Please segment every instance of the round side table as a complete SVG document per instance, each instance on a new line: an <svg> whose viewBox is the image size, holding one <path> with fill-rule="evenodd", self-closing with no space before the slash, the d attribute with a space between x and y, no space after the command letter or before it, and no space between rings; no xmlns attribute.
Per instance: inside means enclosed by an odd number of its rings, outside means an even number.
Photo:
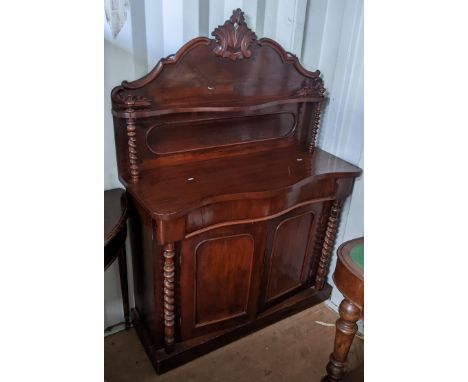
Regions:
<svg viewBox="0 0 468 382"><path fill-rule="evenodd" d="M341 381L344 376L346 359L357 329L356 323L359 318L364 318L364 238L362 237L344 243L338 248L337 253L338 257L333 279L336 286L344 296L344 298L339 307L339 318L336 323L336 330L334 346L334 350L326 367L327 375L322 381Z"/></svg>
<svg viewBox="0 0 468 382"><path fill-rule="evenodd" d="M127 270L125 242L127 234L127 227L126 222L128 214L128 205L125 190L121 189L113 189L104 192L104 261L105 271L118 257L120 280L123 302L123 306L125 321L125 328L130 329L129 303L127 279Z"/></svg>

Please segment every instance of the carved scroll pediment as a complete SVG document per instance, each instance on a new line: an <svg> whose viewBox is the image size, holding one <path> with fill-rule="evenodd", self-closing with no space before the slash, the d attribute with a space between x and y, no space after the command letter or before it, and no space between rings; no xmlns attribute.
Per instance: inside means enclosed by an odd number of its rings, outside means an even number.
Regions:
<svg viewBox="0 0 468 382"><path fill-rule="evenodd" d="M318 75L307 82L303 82L302 86L295 94L295 96L299 97L322 96L324 95L325 89L323 84L323 80L319 77L319 72L316 72Z"/></svg>
<svg viewBox="0 0 468 382"><path fill-rule="evenodd" d="M124 102L127 107L146 107L150 105L152 101L148 98L140 95L133 95L129 94L122 97L123 104Z"/></svg>
<svg viewBox="0 0 468 382"><path fill-rule="evenodd" d="M250 45L257 39L256 34L249 28L245 22L244 14L239 8L233 11L232 16L222 26L218 26L211 34L216 39L216 46L213 51L218 56L228 58L234 60L251 57Z"/></svg>
<svg viewBox="0 0 468 382"><path fill-rule="evenodd" d="M141 95L130 94L126 93L124 87L120 86L113 89L111 96L115 106L120 109L120 108L127 109L136 109L147 108L152 104L152 100L148 97Z"/></svg>

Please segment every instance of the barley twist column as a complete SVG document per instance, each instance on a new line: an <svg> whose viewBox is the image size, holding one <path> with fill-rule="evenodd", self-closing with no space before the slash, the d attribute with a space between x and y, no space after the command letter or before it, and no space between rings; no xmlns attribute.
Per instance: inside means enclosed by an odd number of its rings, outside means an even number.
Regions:
<svg viewBox="0 0 468 382"><path fill-rule="evenodd" d="M165 347L167 353L171 353L174 348L174 323L175 319L174 310L174 292L175 270L175 266L174 259L175 255L174 244L170 243L165 245L163 254L164 258L164 264L163 268L164 272L164 325Z"/></svg>
<svg viewBox="0 0 468 382"><path fill-rule="evenodd" d="M128 150L129 152L129 170L132 181L135 182L139 179L138 159L138 154L136 142L136 122L134 118L128 118L127 121ZM126 111L130 113L134 112L134 108L130 108Z"/></svg>
<svg viewBox="0 0 468 382"><path fill-rule="evenodd" d="M327 227L323 244L322 251L319 262L316 276L315 281L315 288L318 290L323 288L333 248L337 230L338 226L338 220L342 205L342 200L335 200L331 208L330 215L328 220Z"/></svg>
<svg viewBox="0 0 468 382"><path fill-rule="evenodd" d="M312 126L312 130L311 139L309 145L309 152L313 152L315 148L316 144L316 140L318 132L320 122L321 110L322 102L318 102L320 103L317 103L313 117Z"/></svg>

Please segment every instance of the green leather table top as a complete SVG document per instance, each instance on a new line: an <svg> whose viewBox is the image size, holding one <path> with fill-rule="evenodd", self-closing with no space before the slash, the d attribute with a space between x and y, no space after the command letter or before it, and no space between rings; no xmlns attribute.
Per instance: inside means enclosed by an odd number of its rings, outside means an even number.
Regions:
<svg viewBox="0 0 468 382"><path fill-rule="evenodd" d="M364 269L364 245L365 244L361 243L352 248L349 255L354 263L358 265L360 268Z"/></svg>

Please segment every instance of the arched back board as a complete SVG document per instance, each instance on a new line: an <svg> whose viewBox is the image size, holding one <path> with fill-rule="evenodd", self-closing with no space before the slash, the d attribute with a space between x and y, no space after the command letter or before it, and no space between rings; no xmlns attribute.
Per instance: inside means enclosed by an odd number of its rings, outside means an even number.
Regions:
<svg viewBox="0 0 468 382"><path fill-rule="evenodd" d="M164 165L169 165L221 156L235 155L262 150L268 150L296 144L314 149L324 88L319 71L311 72L303 68L296 56L286 51L276 42L267 38L257 39L256 34L246 26L243 12L238 8L227 21L212 32L213 39L203 37L195 38L184 45L176 54L160 60L154 69L144 77L132 82L124 82L112 91L112 100L119 172L120 177L126 182L135 181L144 176L145 170Z"/></svg>

